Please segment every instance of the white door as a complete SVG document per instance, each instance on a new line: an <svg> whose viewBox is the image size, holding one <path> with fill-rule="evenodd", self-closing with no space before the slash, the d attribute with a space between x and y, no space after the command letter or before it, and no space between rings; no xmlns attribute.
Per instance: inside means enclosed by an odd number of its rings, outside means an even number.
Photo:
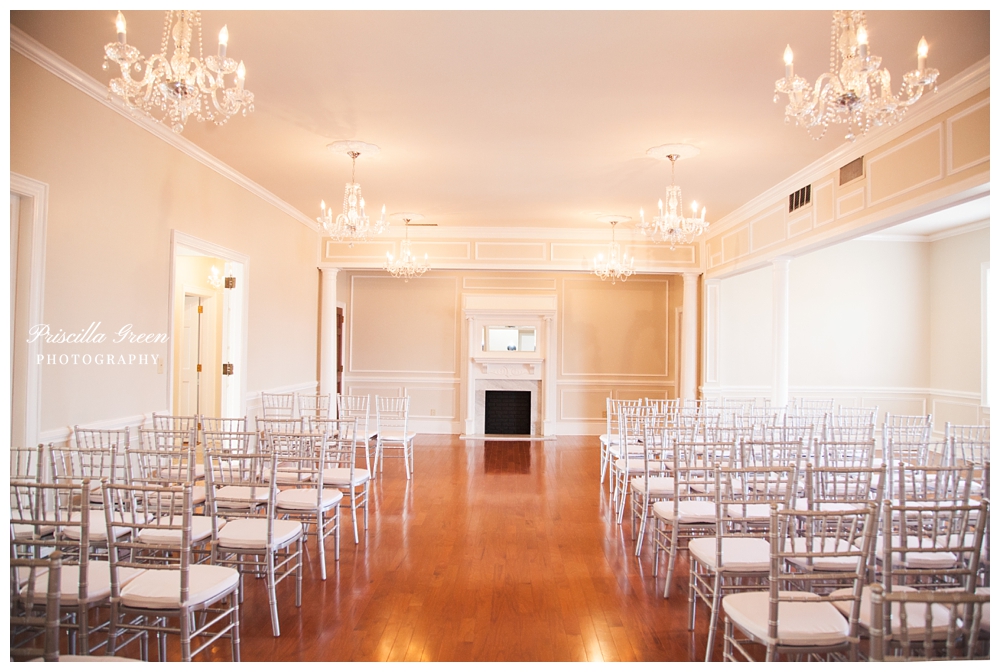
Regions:
<svg viewBox="0 0 1000 672"><path fill-rule="evenodd" d="M200 356L202 299L197 296L185 295L184 300L184 317L181 347L181 365L179 407L176 414L188 416L200 414Z"/></svg>

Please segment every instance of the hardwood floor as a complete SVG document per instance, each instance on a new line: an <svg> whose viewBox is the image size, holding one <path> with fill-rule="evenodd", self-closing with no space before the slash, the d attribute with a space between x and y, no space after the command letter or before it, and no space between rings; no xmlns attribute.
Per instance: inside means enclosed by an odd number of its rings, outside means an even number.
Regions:
<svg viewBox="0 0 1000 672"><path fill-rule="evenodd" d="M391 461L373 486L370 525L357 548L353 543L349 515L343 519L341 560L332 564L332 540L328 546L329 577L321 581L315 549L307 558L302 608L295 608L293 581L279 585L280 638L272 638L264 582L249 578L242 611L242 659L248 661L680 661L702 659L707 619L702 609L695 634L687 630L687 563L680 558L671 600L662 599L663 579L651 576L651 544L645 544L641 562L635 558L627 520L621 528L611 521L606 484L600 486L597 437L566 437L554 442L465 442L456 436L424 435L417 437L414 479L406 482L401 461ZM227 642L202 659L230 660Z"/></svg>

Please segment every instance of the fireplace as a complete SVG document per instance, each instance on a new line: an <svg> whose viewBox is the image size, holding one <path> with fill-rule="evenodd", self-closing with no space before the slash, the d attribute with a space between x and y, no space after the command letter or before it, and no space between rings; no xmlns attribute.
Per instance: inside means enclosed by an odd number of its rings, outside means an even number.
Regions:
<svg viewBox="0 0 1000 672"><path fill-rule="evenodd" d="M531 412L532 396L530 391L507 390L485 390L484 433L488 435L494 434L509 435L531 435Z"/></svg>

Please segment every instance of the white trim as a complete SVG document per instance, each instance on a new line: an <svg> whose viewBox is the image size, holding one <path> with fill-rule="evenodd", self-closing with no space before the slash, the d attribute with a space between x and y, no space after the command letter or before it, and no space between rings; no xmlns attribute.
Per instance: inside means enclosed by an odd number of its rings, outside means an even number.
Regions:
<svg viewBox="0 0 1000 672"><path fill-rule="evenodd" d="M866 168L865 181L868 191L868 207L893 199L932 183L940 181L945 175L944 168L944 134L943 125L939 123L926 129L903 142L890 148L886 151L871 158L867 163ZM907 147L936 133L938 135L937 162L937 173L921 181L876 199L872 198L872 182L874 174L874 165L890 157Z"/></svg>
<svg viewBox="0 0 1000 672"><path fill-rule="evenodd" d="M985 99L974 105L946 119L946 174L951 175L960 171L990 160L990 153L971 162L957 167L953 166L953 144L952 140L953 134L952 128L955 121L972 113L984 107L990 105L990 98L988 95Z"/></svg>
<svg viewBox="0 0 1000 672"><path fill-rule="evenodd" d="M153 413L169 415L170 410L161 410L148 413L138 414L112 419L81 423L77 423L78 426L93 429L108 430L141 428L148 425L151 421ZM40 433L38 442L46 444L68 445L73 435L73 426L65 426L46 430ZM137 438L134 432L130 431L132 438Z"/></svg>
<svg viewBox="0 0 1000 672"><path fill-rule="evenodd" d="M248 344L249 318L250 257L212 242L203 240L175 229L171 229L170 247L168 301L168 332L173 338L174 330L174 317L177 247L183 246L207 255L242 264L242 276L239 280L242 284L241 329L241 341L237 359L234 363L239 370L240 396L240 407L243 415L247 414ZM172 345L168 350L165 360L167 377L167 407L173 407L173 357L174 349Z"/></svg>
<svg viewBox="0 0 1000 672"><path fill-rule="evenodd" d="M863 236L857 239L861 241L900 242L917 242L926 243L935 242L990 227L990 220L983 220L927 234L908 234L876 233Z"/></svg>
<svg viewBox="0 0 1000 672"><path fill-rule="evenodd" d="M980 404L985 407L989 407L989 343L988 339L990 316L989 306L990 288L990 261L983 261L981 265L981 376Z"/></svg>
<svg viewBox="0 0 1000 672"><path fill-rule="evenodd" d="M29 262L28 279L29 284L27 314L28 325L43 324L46 237L48 206L48 184L11 172L10 177L11 192L32 199L31 222L18 223L21 231L30 231L31 241L31 254ZM34 363L40 353L41 343L37 341L28 341L26 350L27 364L24 390L25 396L25 416L24 437L25 445L34 445L41 441L41 368Z"/></svg>
<svg viewBox="0 0 1000 672"><path fill-rule="evenodd" d="M108 108L113 110L163 141L252 193L288 216L319 233L321 230L317 222L271 192L169 128L145 116L134 115L122 105L114 102L109 95L108 88L31 37L15 26L10 25L11 49L35 63Z"/></svg>
<svg viewBox="0 0 1000 672"><path fill-rule="evenodd" d="M935 94L925 97L915 110L909 112L902 122L873 131L852 143L847 142L818 160L772 187L715 222L713 226L716 234L723 233L753 216L759 211L772 205L775 201L787 199L787 194L793 192L803 184L811 184L838 170L841 166L880 147L910 131L990 86L990 60L987 56L943 84Z"/></svg>

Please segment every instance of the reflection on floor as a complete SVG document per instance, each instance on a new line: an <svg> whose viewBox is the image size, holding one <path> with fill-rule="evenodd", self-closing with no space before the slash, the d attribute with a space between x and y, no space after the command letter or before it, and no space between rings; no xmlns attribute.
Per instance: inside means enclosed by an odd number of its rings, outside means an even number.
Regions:
<svg viewBox="0 0 1000 672"><path fill-rule="evenodd" d="M527 441L516 442L512 441L484 441L484 473L491 474L531 474L531 442Z"/></svg>

